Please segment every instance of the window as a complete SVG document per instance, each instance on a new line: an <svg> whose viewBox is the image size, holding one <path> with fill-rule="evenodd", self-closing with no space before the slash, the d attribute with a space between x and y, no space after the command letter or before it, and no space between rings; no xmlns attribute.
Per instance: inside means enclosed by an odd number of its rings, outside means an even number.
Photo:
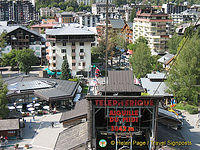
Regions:
<svg viewBox="0 0 200 150"><path fill-rule="evenodd" d="M87 63L83 62L83 66L87 65L85 64Z"/></svg>
<svg viewBox="0 0 200 150"><path fill-rule="evenodd" d="M53 67L56 67L56 64L54 62Z"/></svg>
<svg viewBox="0 0 200 150"><path fill-rule="evenodd" d="M12 134L16 133L14 132L16 131L7 131L7 133Z"/></svg>
<svg viewBox="0 0 200 150"><path fill-rule="evenodd" d="M80 46L84 46L84 42L80 42Z"/></svg>
<svg viewBox="0 0 200 150"><path fill-rule="evenodd" d="M27 35L26 34L25 39L29 39L29 35Z"/></svg>
<svg viewBox="0 0 200 150"><path fill-rule="evenodd" d="M72 59L75 59L75 56L72 56Z"/></svg>
<svg viewBox="0 0 200 150"><path fill-rule="evenodd" d="M63 60L66 59L66 56L63 56Z"/></svg>
<svg viewBox="0 0 200 150"><path fill-rule="evenodd" d="M66 53L66 49L61 49L61 53Z"/></svg>
<svg viewBox="0 0 200 150"><path fill-rule="evenodd" d="M91 47L95 46L95 43L91 43Z"/></svg>
<svg viewBox="0 0 200 150"><path fill-rule="evenodd" d="M75 42L72 42L72 46L75 46Z"/></svg>
<svg viewBox="0 0 200 150"><path fill-rule="evenodd" d="M83 53L84 51L84 49L80 49L80 52Z"/></svg>
<svg viewBox="0 0 200 150"><path fill-rule="evenodd" d="M66 46L66 42L63 42L63 46Z"/></svg>
<svg viewBox="0 0 200 150"><path fill-rule="evenodd" d="M80 56L80 59L84 59L84 56Z"/></svg>
<svg viewBox="0 0 200 150"><path fill-rule="evenodd" d="M55 43L53 43L53 46L55 46Z"/></svg>
<svg viewBox="0 0 200 150"><path fill-rule="evenodd" d="M79 66L81 66L81 63L79 63Z"/></svg>
<svg viewBox="0 0 200 150"><path fill-rule="evenodd" d="M54 55L53 60L56 60L56 57Z"/></svg>
<svg viewBox="0 0 200 150"><path fill-rule="evenodd" d="M53 50L53 53L55 53L55 50Z"/></svg>
<svg viewBox="0 0 200 150"><path fill-rule="evenodd" d="M75 49L72 49L72 53L75 53Z"/></svg>
<svg viewBox="0 0 200 150"><path fill-rule="evenodd" d="M72 63L72 66L76 66L76 63Z"/></svg>

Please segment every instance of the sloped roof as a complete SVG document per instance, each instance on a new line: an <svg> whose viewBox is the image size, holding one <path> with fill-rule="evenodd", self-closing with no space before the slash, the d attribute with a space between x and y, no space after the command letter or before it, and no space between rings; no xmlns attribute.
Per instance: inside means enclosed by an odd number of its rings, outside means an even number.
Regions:
<svg viewBox="0 0 200 150"><path fill-rule="evenodd" d="M136 85L134 84L133 73L133 72L129 70L127 71L108 71L108 83L106 88L107 92L115 92L113 93L118 92L116 93L123 92L142 92L144 91L142 87L140 85ZM105 85L102 85L98 86L99 91L104 92L105 90Z"/></svg>
<svg viewBox="0 0 200 150"><path fill-rule="evenodd" d="M0 120L0 131L13 130L18 130L19 128L19 120L17 119L2 119L4 120Z"/></svg>
<svg viewBox="0 0 200 150"><path fill-rule="evenodd" d="M82 99L84 100L81 100L77 102L76 103L75 108L73 110L67 111L63 113L62 114L60 121L61 122L73 119L79 117L86 116L88 113L88 101L86 99Z"/></svg>
<svg viewBox="0 0 200 150"><path fill-rule="evenodd" d="M158 62L162 63L166 65L168 64L168 63L175 55L167 53L168 54L166 54L160 58L159 57Z"/></svg>
<svg viewBox="0 0 200 150"><path fill-rule="evenodd" d="M61 132L58 137L57 141L55 145L54 150L70 150L79 148L82 149L79 147L83 147L87 144L86 143L88 136L88 127L87 122L85 122L72 127ZM85 149L84 147L83 150Z"/></svg>
<svg viewBox="0 0 200 150"><path fill-rule="evenodd" d="M156 72L154 73L148 74L146 75L148 79L152 80L153 79L166 79L165 73Z"/></svg>
<svg viewBox="0 0 200 150"><path fill-rule="evenodd" d="M124 21L122 19L118 19L114 20L111 19L109 20L112 27L112 28L117 29L122 29L124 25Z"/></svg>

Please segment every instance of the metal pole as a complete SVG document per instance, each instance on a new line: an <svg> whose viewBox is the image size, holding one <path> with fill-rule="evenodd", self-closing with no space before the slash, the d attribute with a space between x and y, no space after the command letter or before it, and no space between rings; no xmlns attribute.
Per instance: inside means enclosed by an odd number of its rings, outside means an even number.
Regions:
<svg viewBox="0 0 200 150"><path fill-rule="evenodd" d="M132 144L133 142L132 137L132 133L131 135L131 139L130 150L132 150Z"/></svg>
<svg viewBox="0 0 200 150"><path fill-rule="evenodd" d="M118 145L117 140L117 133L116 136L116 143L115 141L116 144L116 150L118 150L118 146L117 145Z"/></svg>

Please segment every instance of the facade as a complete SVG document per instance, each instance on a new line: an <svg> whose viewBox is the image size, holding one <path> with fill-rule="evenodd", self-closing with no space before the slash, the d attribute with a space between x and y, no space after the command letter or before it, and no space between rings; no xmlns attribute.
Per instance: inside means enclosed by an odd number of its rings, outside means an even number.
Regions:
<svg viewBox="0 0 200 150"><path fill-rule="evenodd" d="M40 16L43 17L54 17L56 13L57 13L62 9L53 7L51 8L47 7L45 8L40 8Z"/></svg>
<svg viewBox="0 0 200 150"><path fill-rule="evenodd" d="M45 49L46 51L45 43L45 39L39 34L38 33L21 26L0 26L0 33L6 31L7 35L6 36L7 43L8 45L3 52L3 53L7 53L10 52L11 49L29 49L29 48L34 50L35 51L35 55L40 59L41 59L41 63L43 58L43 60L47 59L45 58L46 54Z"/></svg>
<svg viewBox="0 0 200 150"><path fill-rule="evenodd" d="M72 71L72 75L74 76L79 72L83 72L83 71L87 72L90 71L91 61L91 43L95 41L95 34L87 29L88 28L83 28L78 25L74 24L68 24L62 28L56 29L50 29L46 31L47 39L47 43L48 47L47 52L48 53L47 58L49 62L49 66L50 70L54 70L56 71L61 70L62 63L66 55L69 65L69 66Z"/></svg>
<svg viewBox="0 0 200 150"><path fill-rule="evenodd" d="M123 36L126 40L126 42L131 43L133 42L133 23L132 22L129 22L125 23L125 24L122 30L121 31Z"/></svg>
<svg viewBox="0 0 200 150"><path fill-rule="evenodd" d="M169 35L171 26L172 20L168 18L168 15L161 12L159 13L152 9L141 9L141 10L137 12L136 18L134 19L133 28L133 42L134 42L141 36L147 39L148 40L148 44L150 48L153 55L162 54L167 50L167 48L166 44L168 39L169 39Z"/></svg>
<svg viewBox="0 0 200 150"><path fill-rule="evenodd" d="M96 27L96 24L100 22L100 15L95 15L90 13L86 13L82 12L84 13L79 13L78 18L79 18L79 22L81 26L94 27Z"/></svg>
<svg viewBox="0 0 200 150"><path fill-rule="evenodd" d="M177 13L171 14L171 18L173 19L173 23L175 24L179 24L185 22L195 22L200 16L200 12L199 12L195 9L188 9L180 13Z"/></svg>
<svg viewBox="0 0 200 150"><path fill-rule="evenodd" d="M164 13L169 14L178 14L188 9L188 6L186 5L177 5L172 3L170 4L164 4L163 3L162 8L164 12Z"/></svg>
<svg viewBox="0 0 200 150"><path fill-rule="evenodd" d="M63 23L74 23L75 19L75 14L72 12L64 12L60 13L57 13L55 16L55 18L56 22Z"/></svg>
<svg viewBox="0 0 200 150"><path fill-rule="evenodd" d="M35 8L31 2L29 1L0 1L0 20L3 21L12 21L16 22L20 24L26 24L31 21L36 21L40 18L38 18L38 13L37 13Z"/></svg>

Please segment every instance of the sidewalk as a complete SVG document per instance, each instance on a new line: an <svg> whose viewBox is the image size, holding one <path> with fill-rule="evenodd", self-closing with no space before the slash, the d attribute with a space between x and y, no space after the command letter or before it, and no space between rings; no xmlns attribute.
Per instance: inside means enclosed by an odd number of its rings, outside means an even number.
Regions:
<svg viewBox="0 0 200 150"><path fill-rule="evenodd" d="M27 117L25 118L26 122L25 124L25 128L23 128L23 138L24 139L20 140L9 141L9 145L14 145L18 143L19 145L19 149L23 149L26 143L32 146L31 150L53 150L55 144L58 136L61 131L63 131L62 123L61 125L59 122L61 116L61 112L57 114L52 115L36 116L34 122L32 117ZM11 150L15 149L12 147L5 148ZM53 122L54 122L54 126L52 129L51 124ZM31 124L30 122L31 119Z"/></svg>
<svg viewBox="0 0 200 150"><path fill-rule="evenodd" d="M184 124L182 130L181 128L181 133L184 137L187 140L185 141L190 141L192 142L192 146L188 149L195 150L199 150L200 148L200 128L197 128L196 123L198 119L198 114L192 115L185 111L183 111L183 116L185 116Z"/></svg>

